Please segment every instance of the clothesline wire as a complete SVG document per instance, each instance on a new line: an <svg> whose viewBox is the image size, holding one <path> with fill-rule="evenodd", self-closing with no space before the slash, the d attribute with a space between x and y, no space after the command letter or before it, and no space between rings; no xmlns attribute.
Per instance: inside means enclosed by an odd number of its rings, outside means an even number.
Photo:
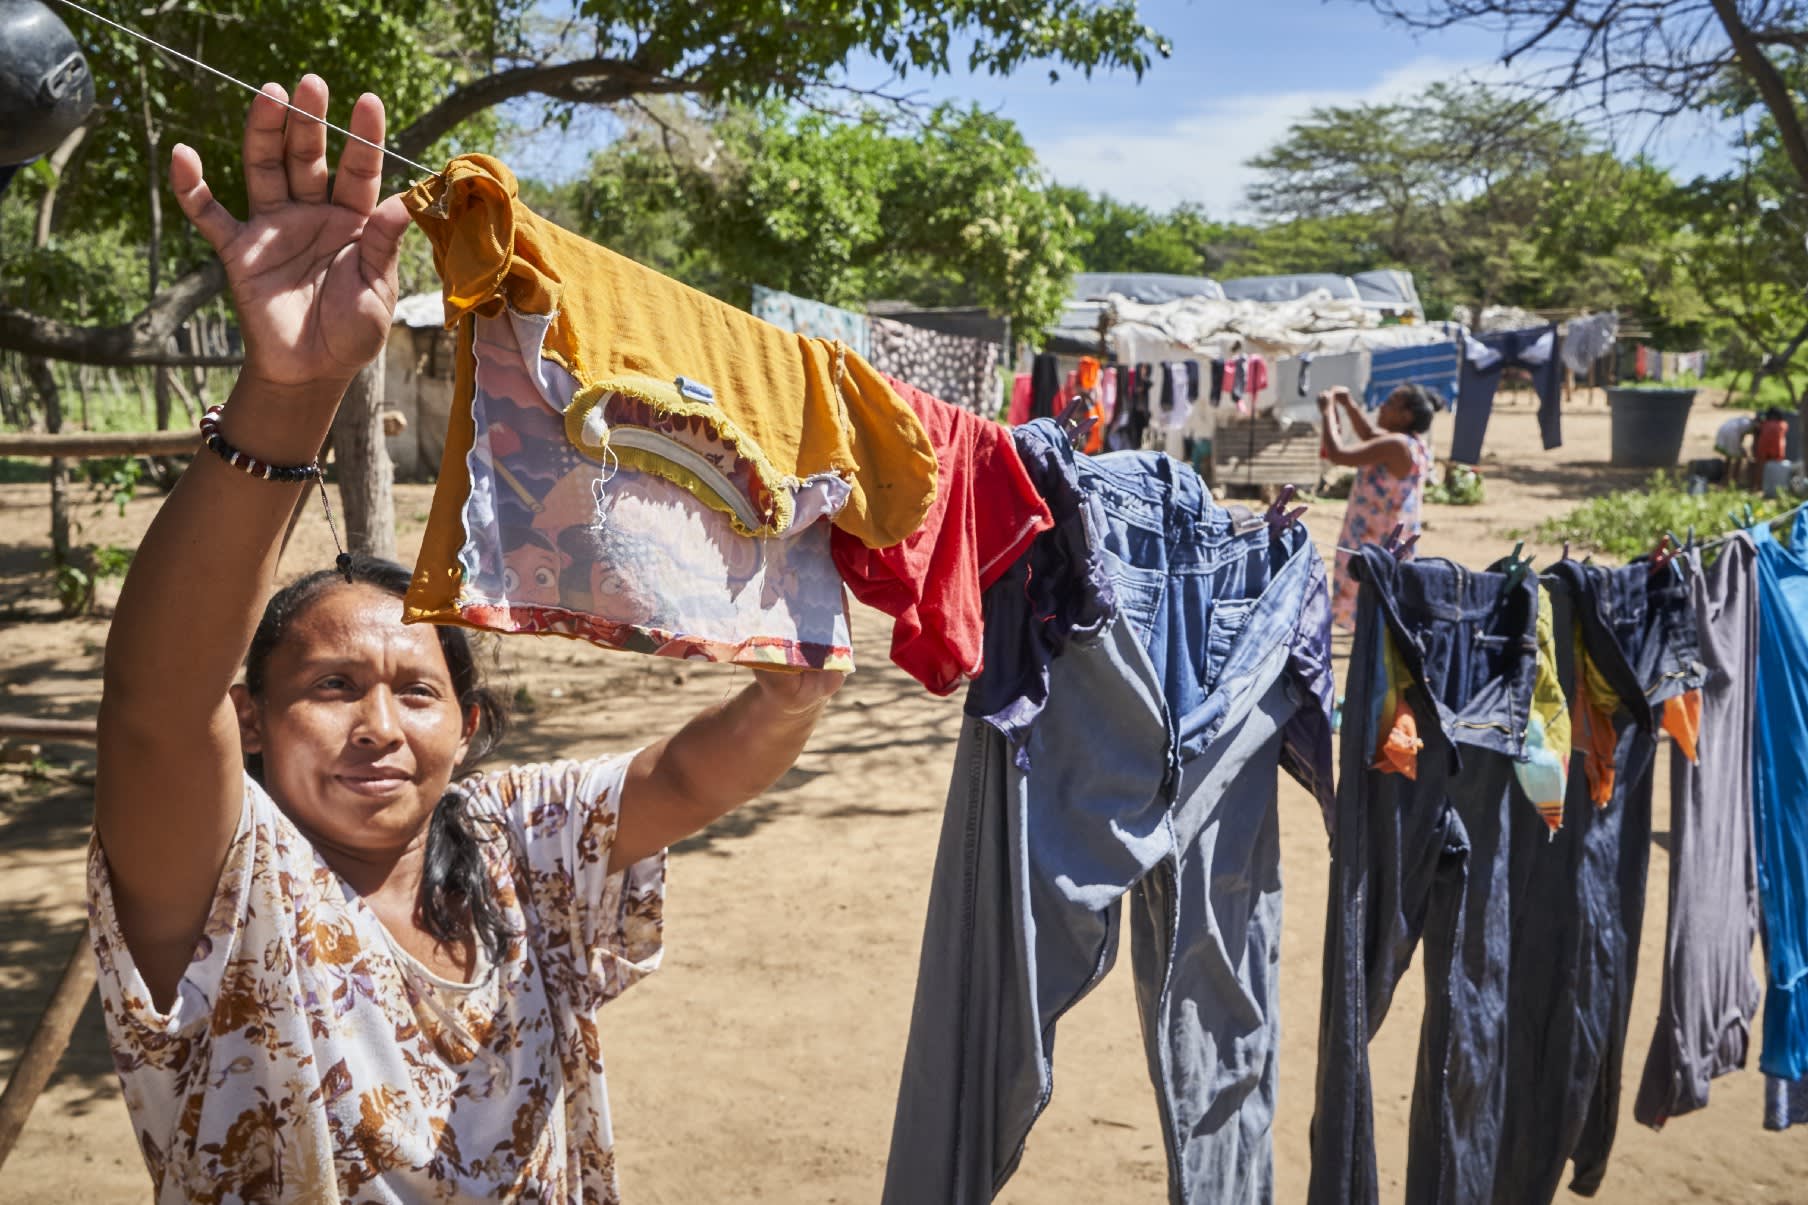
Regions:
<svg viewBox="0 0 1808 1205"><path fill-rule="evenodd" d="M1753 525L1773 528L1791 519L1808 506L1808 500L1804 500L1773 517ZM1692 545L1695 549L1704 551L1725 544L1742 531L1752 529L1747 528L1737 530L1711 540Z"/></svg>
<svg viewBox="0 0 1808 1205"><path fill-rule="evenodd" d="M1808 500L1804 500L1773 517L1753 525L1773 528L1786 522L1808 507ZM1704 552L1722 546L1749 528L1736 530L1710 540L1700 542L1689 546L1695 550ZM1335 551L1354 556L1360 553L1360 549L1348 548L1339 545Z"/></svg>
<svg viewBox="0 0 1808 1205"><path fill-rule="evenodd" d="M159 42L136 30L71 0L55 0L60 4L86 15L162 51L253 93L280 104L291 112L316 122L354 141L376 150L429 176L439 176L439 172L415 161L387 147L365 138L285 101L279 101L258 87L230 75L190 55Z"/></svg>

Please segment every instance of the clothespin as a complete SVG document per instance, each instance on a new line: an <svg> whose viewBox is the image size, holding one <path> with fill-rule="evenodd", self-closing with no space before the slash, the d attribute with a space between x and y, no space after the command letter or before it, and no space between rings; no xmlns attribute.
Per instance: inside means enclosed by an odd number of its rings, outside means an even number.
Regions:
<svg viewBox="0 0 1808 1205"><path fill-rule="evenodd" d="M1566 562L1570 560L1570 543L1566 540L1562 546L1562 552L1560 558L1560 562Z"/></svg>
<svg viewBox="0 0 1808 1205"><path fill-rule="evenodd" d="M1404 530L1403 524L1396 524L1382 543L1383 550L1395 554Z"/></svg>
<svg viewBox="0 0 1808 1205"><path fill-rule="evenodd" d="M1267 511L1265 517L1270 529L1271 538L1277 538L1305 514L1309 507L1301 505L1290 512L1286 510L1287 503L1298 493L1296 486L1289 484L1282 486L1275 501Z"/></svg>
<svg viewBox="0 0 1808 1205"><path fill-rule="evenodd" d="M1658 544L1652 555L1650 570L1653 576L1660 572L1670 563L1673 536L1667 531L1660 539Z"/></svg>
<svg viewBox="0 0 1808 1205"><path fill-rule="evenodd" d="M1523 580L1531 565L1531 561L1522 557L1524 544L1521 540L1515 547L1507 560L1507 567L1506 572L1508 577L1509 589L1516 588Z"/></svg>
<svg viewBox="0 0 1808 1205"><path fill-rule="evenodd" d="M1745 524L1746 529L1756 526L1757 521L1752 507L1750 503L1744 503L1743 509Z"/></svg>
<svg viewBox="0 0 1808 1205"><path fill-rule="evenodd" d="M1395 547L1393 551L1396 560L1405 560L1412 552L1420 538L1420 534L1416 533Z"/></svg>
<svg viewBox="0 0 1808 1205"><path fill-rule="evenodd" d="M1066 406L1056 420L1067 434L1071 443L1077 447L1083 443L1097 421L1097 415L1090 412L1092 399L1088 393L1078 393Z"/></svg>

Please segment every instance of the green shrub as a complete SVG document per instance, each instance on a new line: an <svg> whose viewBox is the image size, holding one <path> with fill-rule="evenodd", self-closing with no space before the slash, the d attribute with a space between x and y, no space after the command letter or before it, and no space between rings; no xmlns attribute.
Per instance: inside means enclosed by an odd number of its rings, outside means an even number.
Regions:
<svg viewBox="0 0 1808 1205"><path fill-rule="evenodd" d="M1666 531L1683 540L1692 526L1699 541L1723 534L1735 527L1734 512L1742 527L1744 506L1751 505L1756 518L1762 520L1782 512L1794 504L1792 500L1766 501L1754 491L1715 488L1694 496L1675 478L1661 472L1654 474L1643 488L1620 490L1589 499L1566 514L1543 522L1533 534L1547 545L1563 542L1625 561L1651 551Z"/></svg>
<svg viewBox="0 0 1808 1205"><path fill-rule="evenodd" d="M1480 505L1485 499L1485 489L1482 475L1472 467L1453 463L1447 466L1444 479L1431 485L1425 492L1425 501L1432 504L1466 506Z"/></svg>
<svg viewBox="0 0 1808 1205"><path fill-rule="evenodd" d="M145 474L143 461L135 456L111 458L87 459L82 462L80 472L91 485L97 505L110 502L116 506L120 517L124 518L127 508Z"/></svg>
<svg viewBox="0 0 1808 1205"><path fill-rule="evenodd" d="M1651 383L1653 387L1683 389L1716 389L1732 391L1725 404L1734 409L1760 410L1775 406L1793 411L1797 409L1797 401L1791 397L1788 384L1783 377L1774 373L1765 377L1756 396L1748 392L1752 374L1745 372L1720 371L1701 375L1683 374L1672 381Z"/></svg>

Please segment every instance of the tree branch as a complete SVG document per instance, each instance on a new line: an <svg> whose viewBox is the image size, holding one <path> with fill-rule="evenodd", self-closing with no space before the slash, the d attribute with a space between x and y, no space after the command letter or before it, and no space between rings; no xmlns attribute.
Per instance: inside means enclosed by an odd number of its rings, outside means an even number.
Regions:
<svg viewBox="0 0 1808 1205"><path fill-rule="evenodd" d="M225 285L225 272L217 259L212 259L163 290L144 311L128 322L102 327L85 327L45 318L10 307L0 307L0 348L66 361L116 367L139 365L196 366L232 366L241 362L241 357L184 355L171 349L167 341L194 312L218 295Z"/></svg>
<svg viewBox="0 0 1808 1205"><path fill-rule="evenodd" d="M1557 31L1559 27L1573 15L1577 7L1578 0L1567 0L1562 6L1539 31L1516 47L1505 52L1501 59L1503 65L1510 67L1516 58L1522 54L1536 47Z"/></svg>
<svg viewBox="0 0 1808 1205"><path fill-rule="evenodd" d="M573 103L610 104L640 95L694 93L707 90L697 81L670 78L638 64L621 60L597 58L574 62L525 66L499 71L456 88L431 109L391 138L391 147L406 157L417 158L464 120L508 100L536 94Z"/></svg>

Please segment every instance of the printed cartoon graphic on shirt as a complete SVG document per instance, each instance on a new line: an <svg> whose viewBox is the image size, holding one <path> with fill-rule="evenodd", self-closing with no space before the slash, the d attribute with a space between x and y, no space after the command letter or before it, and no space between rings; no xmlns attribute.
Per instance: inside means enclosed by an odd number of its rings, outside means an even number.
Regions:
<svg viewBox="0 0 1808 1205"><path fill-rule="evenodd" d="M517 339L518 326L507 319L475 318L473 331L468 486L458 525L459 544L449 557L424 544L421 567L427 573L458 573L460 584L449 607L409 618L456 622L496 631L561 634L626 651L753 664L853 668L844 591L830 554L828 522L848 496L847 482L826 474L798 486L792 507L797 520L785 538L755 538L737 529L736 516L763 484L707 424L681 419L634 428L639 444L624 438L600 453L581 441L591 415L607 419L640 401L584 390L553 364L531 377ZM655 442L693 486L633 466L634 457Z"/></svg>

